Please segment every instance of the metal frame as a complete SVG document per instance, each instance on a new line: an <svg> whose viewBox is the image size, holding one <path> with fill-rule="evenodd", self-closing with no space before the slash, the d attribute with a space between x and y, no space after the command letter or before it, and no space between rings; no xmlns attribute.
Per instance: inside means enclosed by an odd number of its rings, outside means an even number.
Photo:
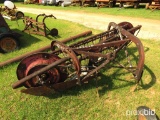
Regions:
<svg viewBox="0 0 160 120"><path fill-rule="evenodd" d="M145 58L143 46L141 42L134 34L135 32L140 30L141 26L133 27L131 23L125 22L118 24L111 22L108 27L108 30L99 34L90 37L80 41L72 44L73 45L68 46L58 41L53 41L51 44L52 53L40 53L31 55L27 57L21 61L17 68L17 76L19 80L12 85L14 89L19 87L24 86L28 88L33 87L46 86L52 88L56 90L63 90L77 85L81 85L90 80L96 77L98 72L102 69L106 69L110 62L115 63L117 62L120 67L125 69L132 73L137 84L141 79L143 72L144 60ZM131 60L128 54L128 46L133 42L137 49L138 54L137 59L135 66L131 65ZM124 52L127 60L128 65L122 64L116 59L123 54L120 52ZM86 65L83 65L83 61L88 61Z"/></svg>
<svg viewBox="0 0 160 120"><path fill-rule="evenodd" d="M50 30L46 25L45 22L46 18L50 18L48 17L52 18L52 16L55 20L57 18L51 14L52 15L40 14L38 16L37 14L36 20L32 19L33 18L25 17L24 19L25 27L23 31L24 32L28 31L30 33L42 35L46 37L46 36L50 35L54 36L58 35L58 30L54 28ZM39 17L43 17L43 18L42 22L39 22ZM52 31L56 32L52 34ZM47 32L48 31L50 32Z"/></svg>

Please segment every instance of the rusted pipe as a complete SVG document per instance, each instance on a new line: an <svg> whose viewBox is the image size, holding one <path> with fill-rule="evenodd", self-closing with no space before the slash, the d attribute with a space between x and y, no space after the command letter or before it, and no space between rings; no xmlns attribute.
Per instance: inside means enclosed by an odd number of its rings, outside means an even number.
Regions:
<svg viewBox="0 0 160 120"><path fill-rule="evenodd" d="M4 62L2 62L0 63L0 67L2 67L11 63L19 61L25 57L35 53L40 52L47 50L49 50L51 46L52 45L48 45L44 47L37 50L35 50L33 51L20 56L10 59ZM87 36L93 33L91 32L93 31L88 31L81 33L77 35L67 38L61 41L61 42L66 43L73 40L78 39L78 38Z"/></svg>

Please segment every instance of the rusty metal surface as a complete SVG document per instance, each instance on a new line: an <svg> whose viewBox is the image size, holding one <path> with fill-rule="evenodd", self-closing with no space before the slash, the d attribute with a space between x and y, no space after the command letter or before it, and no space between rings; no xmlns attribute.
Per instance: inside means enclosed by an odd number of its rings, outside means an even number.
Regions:
<svg viewBox="0 0 160 120"><path fill-rule="evenodd" d="M16 20L24 17L24 13L20 11L19 12L14 4L14 8L10 9L8 6L10 5L6 6L6 5L2 7L1 5L0 11L4 18L6 18L10 20Z"/></svg>
<svg viewBox="0 0 160 120"><path fill-rule="evenodd" d="M152 0L152 2L146 4L146 9L148 9L148 8L152 10L152 12L157 9L158 10L160 10L160 0Z"/></svg>
<svg viewBox="0 0 160 120"><path fill-rule="evenodd" d="M20 56L10 59L4 62L2 62L0 63L0 67L2 67L6 65L10 64L14 62L20 61L21 60L27 56L29 56L29 55L44 51L49 50L51 45L48 45L42 48L37 49L39 50L35 50L33 51ZM72 36L61 41L61 42L66 43L71 41L74 40L78 39L78 38L87 36L93 33L91 32L93 31L85 31L85 32L78 34L74 36Z"/></svg>
<svg viewBox="0 0 160 120"><path fill-rule="evenodd" d="M43 84L40 85L36 84L36 87L45 85L56 90L59 89L61 90L67 88L77 85L80 85L87 81L88 81L96 77L96 74L102 69L107 69L107 65L112 62L114 64L118 65L118 67L123 68L127 70L132 73L137 84L141 79L142 73L143 73L144 57L145 59L143 46L140 40L134 35L140 30L141 26L133 27L132 23L124 22L118 24L111 22L108 27L108 30L99 34L89 37L78 42L73 43L68 46L58 41L53 41L51 44L51 49L53 50L50 54L58 57L58 60L46 60L50 64L43 67L35 71L28 75L23 75L23 77L19 79L19 81L13 84L13 88L17 88L23 86L25 86L27 82L31 80L32 78L37 77L43 74L47 74L47 72L53 69L57 69L58 70L63 69L62 71L66 73L66 77L61 81L51 84L45 84L46 79L53 78L56 76L52 75L44 80L43 79ZM25 68L30 71L35 67L43 65L42 62L43 57L36 58L37 55L32 55L25 59L33 57L35 61L30 60L26 62L21 61L20 65L29 64L32 66ZM136 49L133 51L136 51L132 58L129 53L133 54L132 48ZM64 75L56 74L61 77ZM129 47L129 46L133 44L133 47ZM131 51L128 50L131 49ZM19 70L22 71L24 70Z"/></svg>
<svg viewBox="0 0 160 120"><path fill-rule="evenodd" d="M57 36L58 34L58 30L55 28L54 28L50 30L45 23L45 19L48 18L52 18L56 19L56 17L51 14L52 15L40 14L38 15L37 16L35 20L31 18L27 17L24 18L25 27L23 31L23 32L27 32L28 31L30 33L37 34L45 36L45 37L49 35L53 36ZM43 17L43 20L41 22L39 21L39 17Z"/></svg>

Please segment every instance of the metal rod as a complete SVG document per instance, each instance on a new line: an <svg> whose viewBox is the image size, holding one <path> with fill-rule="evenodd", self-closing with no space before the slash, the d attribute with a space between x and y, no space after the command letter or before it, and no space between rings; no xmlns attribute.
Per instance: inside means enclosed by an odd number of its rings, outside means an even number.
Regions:
<svg viewBox="0 0 160 120"><path fill-rule="evenodd" d="M2 62L0 63L0 67L7 65L11 63L16 62L21 60L25 57L35 53L40 52L47 50L49 50L51 46L52 45L48 45L44 47L37 50L35 50L33 51L20 56L10 59L4 62ZM66 43L73 40L77 39L81 37L87 36L93 33L91 32L93 31L88 31L81 33L77 35L67 38L61 41L61 42Z"/></svg>

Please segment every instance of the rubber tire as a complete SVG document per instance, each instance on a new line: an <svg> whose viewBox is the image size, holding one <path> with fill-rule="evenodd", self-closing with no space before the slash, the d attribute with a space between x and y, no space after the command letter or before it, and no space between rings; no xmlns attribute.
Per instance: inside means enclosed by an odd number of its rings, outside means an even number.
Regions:
<svg viewBox="0 0 160 120"><path fill-rule="evenodd" d="M54 29L51 29L50 33L51 37L52 35L53 37L58 35L58 30L56 28L52 28Z"/></svg>
<svg viewBox="0 0 160 120"><path fill-rule="evenodd" d="M11 35L6 35L0 38L0 52L5 53L7 53L17 50L19 47L18 39L17 39ZM13 43L14 41L15 47L13 49L9 50L5 49L1 46L1 41L6 38L7 38L7 37L11 39L12 39Z"/></svg>
<svg viewBox="0 0 160 120"><path fill-rule="evenodd" d="M24 18L24 13L20 11L17 11L15 15L17 19Z"/></svg>

